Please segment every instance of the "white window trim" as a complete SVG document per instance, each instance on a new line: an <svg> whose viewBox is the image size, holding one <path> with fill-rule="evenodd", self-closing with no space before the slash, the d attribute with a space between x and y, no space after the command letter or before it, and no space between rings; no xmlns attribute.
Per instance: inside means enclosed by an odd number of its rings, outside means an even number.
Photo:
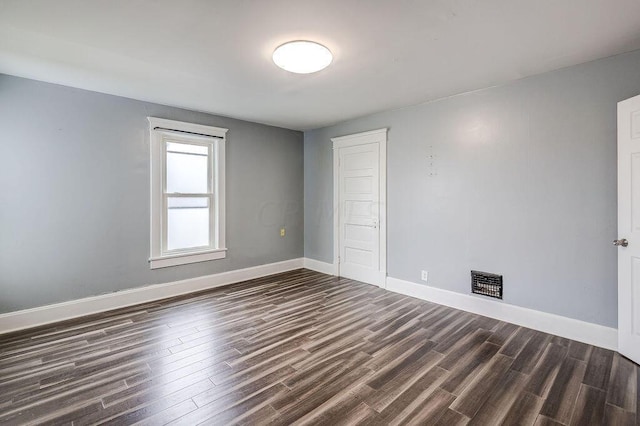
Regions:
<svg viewBox="0 0 640 426"><path fill-rule="evenodd" d="M150 138L151 188L151 229L150 236L151 254L149 260L150 268L154 269L219 259L226 258L225 219L225 146L227 129L152 117L148 117ZM208 142L212 147L211 158L214 163L212 168L213 210L211 226L212 231L212 240L209 247L180 252L163 253L163 238L167 238L163 230L163 212L165 171L164 164L164 139L167 135L178 132L184 137L193 137L194 141L212 138L213 142Z"/></svg>

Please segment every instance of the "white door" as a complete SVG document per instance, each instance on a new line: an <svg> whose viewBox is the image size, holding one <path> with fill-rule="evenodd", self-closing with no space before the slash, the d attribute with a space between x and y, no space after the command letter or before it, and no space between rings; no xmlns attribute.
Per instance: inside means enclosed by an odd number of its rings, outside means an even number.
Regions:
<svg viewBox="0 0 640 426"><path fill-rule="evenodd" d="M383 152L386 148L386 129L333 139L334 144L334 155L337 161L336 181L337 199L336 211L337 263L338 275L380 286L384 286L386 274L386 249L386 237L383 227L385 220L385 205L384 200L386 181L385 183L384 162L386 158Z"/></svg>
<svg viewBox="0 0 640 426"><path fill-rule="evenodd" d="M618 343L620 353L640 364L640 95L618 103L618 240L613 241L618 247Z"/></svg>

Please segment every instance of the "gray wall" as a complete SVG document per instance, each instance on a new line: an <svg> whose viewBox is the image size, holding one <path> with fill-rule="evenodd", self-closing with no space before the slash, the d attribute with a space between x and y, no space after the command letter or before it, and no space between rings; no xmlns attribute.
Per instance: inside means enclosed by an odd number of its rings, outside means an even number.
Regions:
<svg viewBox="0 0 640 426"><path fill-rule="evenodd" d="M305 132L305 257L332 263L332 160L331 137L380 128L389 127L388 158L388 276L420 283L420 269L429 270L429 285L468 294L471 268L505 275L504 301L508 303L613 327L617 324L617 289L616 250L610 243L616 236L616 102L640 94L640 52L634 52L525 79L506 85L412 107L368 116L331 127ZM430 167L430 153L435 155L434 167Z"/></svg>
<svg viewBox="0 0 640 426"><path fill-rule="evenodd" d="M0 74L0 313L12 311L150 284L167 282L295 258L303 256L303 135L298 132L24 79ZM149 143L147 115L229 128L227 143L227 198L226 223L228 254L226 259L150 271L147 261L149 256ZM287 226L286 238L279 238L280 225Z"/></svg>

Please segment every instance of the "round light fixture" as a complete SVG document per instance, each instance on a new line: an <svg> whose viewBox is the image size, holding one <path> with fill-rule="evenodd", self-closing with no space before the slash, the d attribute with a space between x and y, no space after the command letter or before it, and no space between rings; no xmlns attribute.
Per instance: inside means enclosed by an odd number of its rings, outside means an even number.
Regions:
<svg viewBox="0 0 640 426"><path fill-rule="evenodd" d="M332 61L333 57L329 49L322 45L311 41L303 41L302 40L288 42L276 48L273 54L273 60L276 65L285 70L293 73L306 74L319 71L327 67Z"/></svg>

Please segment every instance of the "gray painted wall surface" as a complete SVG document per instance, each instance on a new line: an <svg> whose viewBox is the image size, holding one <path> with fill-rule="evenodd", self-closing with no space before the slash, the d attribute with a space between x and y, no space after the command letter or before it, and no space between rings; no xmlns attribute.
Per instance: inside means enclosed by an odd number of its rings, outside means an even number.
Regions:
<svg viewBox="0 0 640 426"><path fill-rule="evenodd" d="M429 270L429 285L469 294L471 268L505 275L504 301L508 303L613 327L617 324L617 282L616 250L610 243L616 236L616 102L640 94L640 51L523 79L510 84L412 107L368 116L331 127L305 132L305 257L331 263L333 258L332 209L332 160L331 137L386 127L390 128L388 147L388 276L420 283L420 269ZM435 155L434 167L430 167L430 154ZM433 169L437 176L428 176Z"/></svg>
<svg viewBox="0 0 640 426"><path fill-rule="evenodd" d="M303 252L303 135L299 132L8 76L0 76L0 313L85 297L149 284L166 282L301 257ZM226 223L228 255L226 259L150 271L147 261L149 256L149 141L147 115L228 128ZM286 238L279 238L279 228L286 225Z"/></svg>

